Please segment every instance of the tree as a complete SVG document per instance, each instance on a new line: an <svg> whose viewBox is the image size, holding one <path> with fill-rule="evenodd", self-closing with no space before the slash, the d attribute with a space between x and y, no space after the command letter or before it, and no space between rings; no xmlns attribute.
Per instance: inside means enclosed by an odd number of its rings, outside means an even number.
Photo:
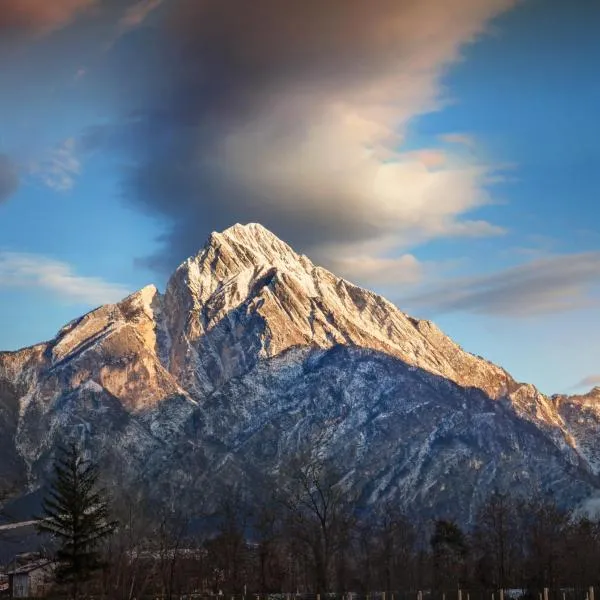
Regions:
<svg viewBox="0 0 600 600"><path fill-rule="evenodd" d="M433 554L434 571L437 587L441 588L446 587L451 588L462 587L465 577L466 560L468 553L468 546L463 532L455 522L446 520L436 520L435 529L430 541Z"/></svg>
<svg viewBox="0 0 600 600"><path fill-rule="evenodd" d="M532 589L539 589L558 586L563 575L565 543L572 515L569 511L559 508L552 499L547 497L530 500L522 508L522 521L521 526L526 536L525 545L527 556L525 563L525 570L527 574L528 584Z"/></svg>
<svg viewBox="0 0 600 600"><path fill-rule="evenodd" d="M108 565L103 574L103 596L115 600L131 600L144 595L157 578L154 561L148 560L146 551L150 546L150 539L154 540L155 510L145 500L143 493L122 491L112 499L111 508L119 523L118 531L110 539L104 549Z"/></svg>
<svg viewBox="0 0 600 600"><path fill-rule="evenodd" d="M518 517L518 501L507 494L495 491L487 499L478 511L472 540L477 556L477 572L480 582L485 586L502 589L522 583L517 576L516 567L522 560L522 541L520 537Z"/></svg>
<svg viewBox="0 0 600 600"><path fill-rule="evenodd" d="M98 488L99 471L97 465L84 459L76 445L72 444L66 449L61 450L54 466L54 473L50 490L42 503L43 515L38 521L37 528L38 532L51 534L58 542L57 558L59 563L56 573L58 583L71 583L72 599L78 599L81 584L90 578L91 574L102 566L99 556L98 547L103 540L112 534L116 527L116 523L109 520L109 509L103 491Z"/></svg>
<svg viewBox="0 0 600 600"><path fill-rule="evenodd" d="M353 496L345 489L340 475L330 463L321 458L313 458L306 454L301 454L291 460L289 469L285 470L279 484L279 493L282 503L286 507L288 532L306 549L315 574L315 591L321 593L329 591L330 585L330 573L335 559L348 543L349 533L353 529L355 520L354 513Z"/></svg>
<svg viewBox="0 0 600 600"><path fill-rule="evenodd" d="M375 538L374 558L380 572L378 586L389 591L402 588L409 589L414 582L409 579L414 570L413 557L416 540L416 535L413 525L402 512L397 505L387 502L375 509L373 516L373 522L370 535Z"/></svg>
<svg viewBox="0 0 600 600"><path fill-rule="evenodd" d="M256 544L256 557L258 565L257 589L261 592L276 592L283 589L285 574L285 567L283 561L286 549L282 541L282 521L280 512L273 498L263 498L257 502L252 516L253 534Z"/></svg>
<svg viewBox="0 0 600 600"><path fill-rule="evenodd" d="M161 586L161 597L169 600L180 595L183 584L183 559L187 549L185 543L189 541L188 535L190 523L190 516L182 510L171 508L173 504L169 503L162 508L157 530L152 534L158 542L158 563Z"/></svg>
<svg viewBox="0 0 600 600"><path fill-rule="evenodd" d="M216 516L218 520L217 525L217 535L207 542L205 546L209 552L213 563L214 573L219 575L219 580L215 582L216 586L229 594L240 594L249 580L252 569L249 566L249 549L245 536L250 516L246 497L241 489L227 486L218 501Z"/></svg>

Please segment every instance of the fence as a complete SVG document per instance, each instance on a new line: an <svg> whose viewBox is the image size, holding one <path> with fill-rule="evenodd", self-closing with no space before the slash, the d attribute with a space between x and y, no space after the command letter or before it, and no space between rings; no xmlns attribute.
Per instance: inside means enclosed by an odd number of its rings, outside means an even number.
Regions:
<svg viewBox="0 0 600 600"><path fill-rule="evenodd" d="M296 593L236 594L231 595L221 594L194 593L190 594L166 596L152 595L136 598L131 600L595 600L594 587L584 588L556 588L495 590L483 589L435 590L409 590L385 592L353 592L316 594L306 593ZM105 600L99 597L92 600Z"/></svg>
<svg viewBox="0 0 600 600"><path fill-rule="evenodd" d="M503 590L475 589L441 590L408 590L385 592L352 592L319 594L301 593L233 594L234 595L220 594L198 593L163 595L150 594L133 598L130 600L595 600L595 594L593 586L584 588L553 588L531 589L509 589ZM82 600L119 600L108 596L95 594L82 596ZM50 592L47 599L63 600L63 596L55 595ZM6 598L11 596L0 591L0 598ZM64 595L65 600L69 597Z"/></svg>

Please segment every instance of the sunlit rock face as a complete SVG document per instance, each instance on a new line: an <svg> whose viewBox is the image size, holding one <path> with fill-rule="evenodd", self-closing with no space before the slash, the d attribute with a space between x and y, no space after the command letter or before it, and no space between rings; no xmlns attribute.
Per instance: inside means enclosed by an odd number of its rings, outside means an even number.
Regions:
<svg viewBox="0 0 600 600"><path fill-rule="evenodd" d="M305 448L330 456L349 486L354 486L365 504L394 499L415 513L452 515L468 523L481 500L494 488L524 493L549 493L566 505L580 503L597 491L600 465L600 393L596 389L587 396L546 398L532 386L515 382L504 370L461 349L431 322L411 318L385 299L340 278L313 263L257 223L213 233L200 253L186 260L172 276L163 295L150 285L114 305L103 306L64 327L52 341L17 352L0 353L0 483L10 483L18 494L42 485L57 446L75 436L105 465L107 475L123 486L143 484L157 500L176 493L180 498L215 495L225 483L260 487L263 475L276 474L292 453Z"/></svg>

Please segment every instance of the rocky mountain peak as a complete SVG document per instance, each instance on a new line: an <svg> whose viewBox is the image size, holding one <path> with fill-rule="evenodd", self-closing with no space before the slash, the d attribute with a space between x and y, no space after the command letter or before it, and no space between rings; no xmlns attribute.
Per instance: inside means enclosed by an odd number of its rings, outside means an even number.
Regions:
<svg viewBox="0 0 600 600"><path fill-rule="evenodd" d="M0 353L0 435L8 441L0 452L0 478L5 465L20 465L28 487L42 482L52 448L67 435L81 435L99 454L110 457L132 481L143 473L152 489L199 487L203 492L222 481L278 468L287 455L323 427L329 434L314 440L316 451L339 456L345 474L370 473L368 481L356 482L369 499L391 498L423 508L451 503L465 519L479 502L472 490L514 485L528 493L538 485L559 487L558 493L570 501L600 487L593 478L600 474L600 453L596 441L600 432L599 387L585 397L547 399L530 385L516 383L503 369L462 349L431 322L412 318L381 296L353 284L316 265L259 224L251 223L212 233L204 248L177 267L163 295L148 285L118 303L100 307L63 327L54 340L19 352ZM316 447L325 438L328 448Z"/></svg>
<svg viewBox="0 0 600 600"><path fill-rule="evenodd" d="M261 278L265 271L274 267L304 277L314 269L312 262L306 257L298 254L289 246L261 225L254 223L244 225L236 224L221 232L212 232L205 246L195 255L189 258L178 267L167 286L167 295L171 289L173 293L182 294L187 290L201 302L206 300L216 291L230 284L232 280L237 278L239 284L244 281L251 287L253 282Z"/></svg>
<svg viewBox="0 0 600 600"><path fill-rule="evenodd" d="M466 386L478 387L494 397L506 395L515 384L503 370L480 358L465 352L430 322L411 318L383 297L353 284L314 264L261 225L251 223L246 225L236 224L220 233L214 231L200 252L184 261L169 280L163 303L168 343L166 366L201 393L209 392L225 378L242 373L262 358L276 356L290 348L302 346L328 348L340 343L385 352L408 363ZM207 366L207 352L212 358Z"/></svg>

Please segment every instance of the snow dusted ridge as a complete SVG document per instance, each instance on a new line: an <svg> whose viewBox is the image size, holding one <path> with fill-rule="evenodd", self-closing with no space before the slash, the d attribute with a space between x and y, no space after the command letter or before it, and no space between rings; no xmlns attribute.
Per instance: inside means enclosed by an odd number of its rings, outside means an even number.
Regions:
<svg viewBox="0 0 600 600"><path fill-rule="evenodd" d="M13 353L0 353L0 482L11 481L23 490L37 487L45 477L54 448L68 436L78 436L122 483L149 482L157 497L174 490L214 489L231 480L256 485L257 473L275 472L290 453L304 445L326 444L313 449L334 456L342 474L352 480L367 502L394 497L413 510L435 512L451 505L460 519L468 520L483 496L494 487L512 488L525 492L551 492L564 503L582 502L599 488L600 444L595 443L600 426L600 394L571 398L545 398L533 386L516 383L504 370L461 349L431 322L413 319L386 300L317 266L258 224L238 225L212 235L200 253L184 261L172 276L163 295L150 285L114 305L103 306L65 326L53 341Z"/></svg>
<svg viewBox="0 0 600 600"><path fill-rule="evenodd" d="M382 297L354 285L313 264L306 256L301 256L259 224L244 225L235 225L221 233L213 233L206 247L179 267L169 282L165 297L168 315L175 316L170 325L172 343L170 362L179 374L187 370L177 360L202 345L211 331L237 319L238 328L229 332L227 354L235 353L246 336L246 329L238 327L240 318L246 323L257 318L262 320L259 357L274 357L290 347L307 345L327 348L339 343L374 349L393 355L410 364L464 385L480 387L495 397L506 393L515 384L503 370L463 351L430 322L411 319ZM244 368L243 364L232 364L232 357L216 357L224 368ZM193 362L188 377L194 379L199 364ZM183 313L176 308L184 306Z"/></svg>

